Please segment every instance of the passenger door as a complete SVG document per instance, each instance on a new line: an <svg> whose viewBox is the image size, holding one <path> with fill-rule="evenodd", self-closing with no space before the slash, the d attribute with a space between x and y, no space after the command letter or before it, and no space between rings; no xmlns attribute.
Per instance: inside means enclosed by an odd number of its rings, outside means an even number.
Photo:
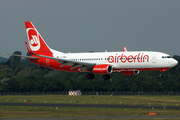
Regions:
<svg viewBox="0 0 180 120"><path fill-rule="evenodd" d="M155 63L156 63L157 55L155 54L153 54L152 62Z"/></svg>

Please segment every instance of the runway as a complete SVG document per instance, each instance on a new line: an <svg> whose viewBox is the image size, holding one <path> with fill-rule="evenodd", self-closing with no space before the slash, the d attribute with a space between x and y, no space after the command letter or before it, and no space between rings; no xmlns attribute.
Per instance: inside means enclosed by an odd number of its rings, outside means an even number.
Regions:
<svg viewBox="0 0 180 120"><path fill-rule="evenodd" d="M86 107L101 108L145 108L160 109L180 109L180 106L151 106L135 105L115 105L99 104L61 104L45 103L0 103L0 106L42 106L57 107Z"/></svg>

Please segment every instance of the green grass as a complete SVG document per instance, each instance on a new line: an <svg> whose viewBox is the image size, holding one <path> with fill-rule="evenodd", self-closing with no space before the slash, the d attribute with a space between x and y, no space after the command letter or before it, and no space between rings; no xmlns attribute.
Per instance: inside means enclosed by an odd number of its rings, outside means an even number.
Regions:
<svg viewBox="0 0 180 120"><path fill-rule="evenodd" d="M169 96L165 95L159 96L146 95L142 96L141 95L131 96L112 96L98 95L100 96L92 95L73 96L61 95L3 95L5 96L0 96L0 102L13 102L18 103L16 102L35 103L62 103L81 104L79 103L86 104L113 104L132 105L149 105L149 102L151 105L160 106L164 106L162 105L171 106L180 106L180 96Z"/></svg>
<svg viewBox="0 0 180 120"><path fill-rule="evenodd" d="M159 109L140 109L140 110L136 108L137 109L133 109L115 108L84 108L76 107L70 108L72 107L67 108L63 107L58 108L54 107L41 107L27 106L21 107L23 106L1 106L0 109L0 118L17 118L42 117L66 117L85 116L125 116L129 115L133 116L142 115L147 115L147 113L153 112L157 114L155 115L180 115L179 110Z"/></svg>
<svg viewBox="0 0 180 120"><path fill-rule="evenodd" d="M57 103L86 104L120 104L121 101L121 105L149 105L149 103L154 106L162 106L162 104L168 106L180 106L180 96L153 96L149 95L141 96L142 95L136 96L110 96L98 95L100 96L92 95L73 96L61 95L22 95L24 96L18 95L2 95L4 96L0 96L0 102L29 103L46 103ZM131 109L121 108L88 108L72 107L74 108L66 107L60 107L56 109L56 107L46 107L40 106L42 107L28 106L0 106L0 118L19 118L40 117L55 117L84 116L112 116L141 115L145 115L150 112L155 112L157 116L158 115L180 115L180 114L179 110L167 109L150 109L152 108L146 109L148 108L144 109L135 108ZM162 119L165 120L167 119Z"/></svg>

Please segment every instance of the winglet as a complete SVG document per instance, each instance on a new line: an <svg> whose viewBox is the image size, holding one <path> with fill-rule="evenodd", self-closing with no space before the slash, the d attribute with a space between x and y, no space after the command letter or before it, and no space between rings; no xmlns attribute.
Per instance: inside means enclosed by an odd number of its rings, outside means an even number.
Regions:
<svg viewBox="0 0 180 120"><path fill-rule="evenodd" d="M127 52L126 46L125 48L123 45L123 51L126 52Z"/></svg>

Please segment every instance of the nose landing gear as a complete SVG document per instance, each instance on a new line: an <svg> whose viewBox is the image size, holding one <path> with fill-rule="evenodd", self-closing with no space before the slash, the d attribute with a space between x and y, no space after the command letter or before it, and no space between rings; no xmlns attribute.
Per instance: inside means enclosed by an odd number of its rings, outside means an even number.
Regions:
<svg viewBox="0 0 180 120"><path fill-rule="evenodd" d="M160 78L163 77L162 71L159 76Z"/></svg>

